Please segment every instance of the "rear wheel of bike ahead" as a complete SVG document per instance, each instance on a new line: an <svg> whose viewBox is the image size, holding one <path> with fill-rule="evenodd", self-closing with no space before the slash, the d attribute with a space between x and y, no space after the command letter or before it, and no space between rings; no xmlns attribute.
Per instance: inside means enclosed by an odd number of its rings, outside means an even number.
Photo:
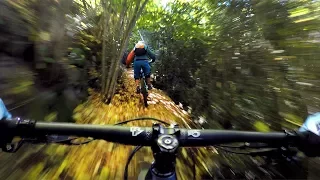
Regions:
<svg viewBox="0 0 320 180"><path fill-rule="evenodd" d="M145 107L148 107L148 100L147 102L148 94L147 85L145 81L145 78L142 78L141 81L141 93L143 97L143 102Z"/></svg>

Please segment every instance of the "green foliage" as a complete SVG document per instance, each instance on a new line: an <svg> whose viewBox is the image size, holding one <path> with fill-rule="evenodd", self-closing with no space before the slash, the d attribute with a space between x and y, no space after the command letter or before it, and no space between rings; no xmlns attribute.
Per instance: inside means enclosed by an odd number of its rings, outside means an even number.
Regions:
<svg viewBox="0 0 320 180"><path fill-rule="evenodd" d="M309 0L286 1L268 0L235 1L227 0L169 1L164 8L163 2L153 1L148 3L143 11L146 0L120 0L116 1L96 0L57 1L51 0L26 0L24 1L8 1L22 18L18 18L5 29L11 30L32 42L36 48L36 59L34 64L41 65L35 67L46 73L38 76L50 85L54 84L71 85L86 84L86 78L78 78L90 71L89 75L102 79L101 84L104 96L98 93L91 104L98 106L87 107L74 115L75 119L83 119L82 123L102 122L101 117L106 117L112 124L121 114L125 118L135 115L152 114L156 111L159 116L169 119L177 117L162 112L172 111L172 107L161 107L147 110L141 109L139 100L134 94L134 81L123 82L125 87L117 86L120 70L119 61L125 49L131 50L136 42L141 39L140 34L150 47L159 54L152 70L156 76L155 86L164 90L177 104L181 102L185 109L191 109L193 119L205 118L206 122L198 125L207 128L217 128L251 130L266 132L285 128L294 129L301 125L308 114L320 110L319 79L319 48L320 2ZM76 103L66 97L73 93L62 91L63 87L52 97L35 102L29 116L50 121L65 119L60 116L69 116ZM34 79L28 77L22 81L13 80L17 86L7 93L13 95L31 92ZM241 169L246 169L248 159L243 160L237 157L232 159L226 159L227 163L241 164ZM41 162L29 176L35 178L45 168ZM115 172L109 169L101 171L102 177L114 177ZM47 101L53 101L53 112L44 111L43 107L48 106ZM115 93L112 106L101 104L101 98L109 101ZM63 163L57 174L63 174L62 169L71 163L70 159ZM3 48L6 53L15 50L9 46ZM66 61L79 67L71 66L61 67ZM4 18L0 18L0 25L7 25ZM80 168L75 172L84 174L85 170ZM92 111L101 108L96 115ZM69 74L64 77L64 68ZM63 151L57 151L59 155L64 155ZM108 152L108 156L119 159ZM92 152L92 159L97 156ZM7 13L8 8L1 9ZM128 43L129 33L132 37ZM109 150L114 147L110 143ZM141 17L135 25L141 12ZM186 157L186 151L182 155Z"/></svg>
<svg viewBox="0 0 320 180"><path fill-rule="evenodd" d="M265 132L284 129L295 129L301 125L308 113L320 111L320 98L317 88L320 84L319 80L319 12L319 2L310 0L302 1L287 1L265 0L239 1L180 1L168 2L165 7L159 4L149 4L139 21L135 31L141 30L144 39L154 48L158 55L157 61L153 67L153 71L156 77L155 86L166 91L171 98L177 103L183 103L185 109L191 109L194 120L204 116L207 122L200 125L205 128L231 128L245 130L252 130ZM137 39L137 33L133 39ZM243 168L247 166L239 165Z"/></svg>
<svg viewBox="0 0 320 180"><path fill-rule="evenodd" d="M69 63L77 66L83 67L85 62L85 56L83 50L79 48L72 48L71 52L69 56L69 60L72 61Z"/></svg>
<svg viewBox="0 0 320 180"><path fill-rule="evenodd" d="M256 130L256 131L265 132L270 132L270 130L269 126L261 121L256 121L254 124L254 126Z"/></svg>
<svg viewBox="0 0 320 180"><path fill-rule="evenodd" d="M224 126L231 123L235 127L241 129L257 129L257 122L267 122L272 130L279 130L288 123L287 113L298 117L291 120L292 127L307 116L307 105L301 99L311 99L311 96L305 96L303 92L310 93L311 87L307 91L307 86L298 86L296 82L311 81L317 84L318 68L309 68L317 64L315 52L319 50L319 42L315 39L319 21L316 17L320 14L317 8L318 2L308 1L287 2L269 1L202 1L193 2L172 1L164 7L160 4L150 3L138 23L135 32L139 30L147 41L159 54L154 70L157 76L156 86L167 91L175 101L191 107L194 116L204 116L208 119L208 123L215 127L217 121ZM306 68L296 71L302 64ZM132 39L136 40L138 36L136 32Z"/></svg>

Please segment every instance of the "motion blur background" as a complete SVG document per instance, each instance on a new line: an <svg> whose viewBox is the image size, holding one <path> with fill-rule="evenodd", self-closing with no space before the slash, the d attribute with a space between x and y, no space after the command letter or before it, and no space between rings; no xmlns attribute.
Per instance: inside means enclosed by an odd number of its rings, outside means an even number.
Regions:
<svg viewBox="0 0 320 180"><path fill-rule="evenodd" d="M149 110L145 110L128 86L133 81L122 64L127 54L133 47L135 42L142 39L157 53L157 61L152 67L154 85L164 97L168 96L186 117L188 125L195 127L261 131L265 132L299 128L309 114L320 111L319 79L320 75L320 0L186 0L165 1L157 0L0 0L0 94L12 115L43 121L52 121L106 124L134 117L147 115L168 118L167 113L179 119L176 110L159 112L161 98L157 100ZM17 154L9 155L0 152L0 179L16 179L20 177L27 179L83 179L94 178L109 179L120 178L123 167L113 168L115 162L107 158L101 160L102 155L92 156L96 160L83 167L76 163L79 154L84 158L93 151L90 145L76 149L62 146L52 145L48 147L42 146L28 146ZM220 171L226 174L241 174L241 176L224 176L228 178L245 178L249 179L270 178L302 178L317 179L317 158L303 160L297 167L290 162L274 162L278 165L266 168L260 164L265 160L220 153L213 158L213 151L202 151L203 157L212 157L212 162L208 159L196 162L204 169L202 178L211 178ZM118 151L114 155L126 160L127 150L113 148L107 152ZM109 114L104 117L100 116L98 111ZM94 145L101 147L102 143L98 142ZM190 175L182 173L187 180ZM137 170L133 169L131 174L135 174Z"/></svg>

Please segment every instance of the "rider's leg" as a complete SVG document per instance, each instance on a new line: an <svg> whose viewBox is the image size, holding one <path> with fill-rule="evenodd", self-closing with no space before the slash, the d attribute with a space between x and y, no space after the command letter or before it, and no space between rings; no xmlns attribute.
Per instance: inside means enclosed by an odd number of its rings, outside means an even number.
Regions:
<svg viewBox="0 0 320 180"><path fill-rule="evenodd" d="M141 89L140 86L140 79L135 79L136 87L136 93L139 94L140 94Z"/></svg>
<svg viewBox="0 0 320 180"><path fill-rule="evenodd" d="M134 64L134 76L136 87L136 93L139 94L140 92L140 74L141 66L139 61L135 61Z"/></svg>
<svg viewBox="0 0 320 180"><path fill-rule="evenodd" d="M148 88L148 90L151 90L152 89L151 78L150 79L151 72L151 68L148 61L144 61L143 65L142 66L143 71L145 75L146 81Z"/></svg>

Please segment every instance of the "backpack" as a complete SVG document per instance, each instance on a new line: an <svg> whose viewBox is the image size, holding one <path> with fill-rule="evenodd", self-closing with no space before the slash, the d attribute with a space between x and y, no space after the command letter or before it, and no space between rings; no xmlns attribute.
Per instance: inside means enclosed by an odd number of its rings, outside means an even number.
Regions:
<svg viewBox="0 0 320 180"><path fill-rule="evenodd" d="M147 54L147 49L146 51L145 47L141 47L143 48L134 48L134 52L136 56L142 56Z"/></svg>
<svg viewBox="0 0 320 180"><path fill-rule="evenodd" d="M142 44L138 44L140 45L136 45L134 49L134 50L131 51L128 55L126 59L126 64L127 66L132 63L133 60L135 56L142 56L147 54L146 45Z"/></svg>

